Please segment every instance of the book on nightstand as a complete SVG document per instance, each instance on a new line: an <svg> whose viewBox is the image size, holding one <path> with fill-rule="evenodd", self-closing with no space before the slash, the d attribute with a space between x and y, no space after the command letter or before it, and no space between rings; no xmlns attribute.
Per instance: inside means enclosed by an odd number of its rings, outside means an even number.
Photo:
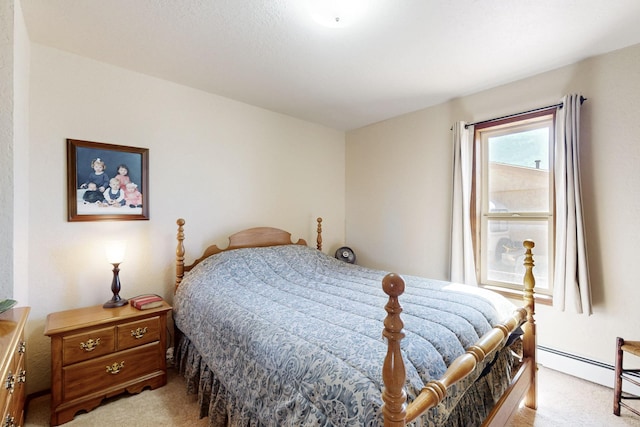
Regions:
<svg viewBox="0 0 640 427"><path fill-rule="evenodd" d="M132 307L140 310L144 310L159 307L163 305L163 300L160 296L153 294L148 294L144 295L141 295L130 299L129 301Z"/></svg>

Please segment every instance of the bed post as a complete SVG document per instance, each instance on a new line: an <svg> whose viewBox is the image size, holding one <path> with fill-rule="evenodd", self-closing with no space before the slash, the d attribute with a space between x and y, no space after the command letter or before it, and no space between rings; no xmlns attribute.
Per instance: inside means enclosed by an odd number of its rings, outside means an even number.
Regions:
<svg viewBox="0 0 640 427"><path fill-rule="evenodd" d="M317 249L322 252L322 218L318 216L317 221Z"/></svg>
<svg viewBox="0 0 640 427"><path fill-rule="evenodd" d="M523 299L525 308L527 312L527 320L522 327L524 332L523 351L523 357L529 359L532 364L532 376L529 388L526 394L524 402L526 407L533 409L537 409L537 383L536 342L535 307L534 295L535 279L532 271L534 264L532 253L532 249L535 245L532 240L524 240L523 245L526 249L524 259L525 273L523 281L524 287Z"/></svg>
<svg viewBox="0 0 640 427"><path fill-rule="evenodd" d="M185 219L179 218L176 222L178 226L177 238L176 259L176 280L175 284L174 293L176 292L181 282L184 275L184 258L185 250L183 242L184 240L184 231L183 227L185 223Z"/></svg>
<svg viewBox="0 0 640 427"><path fill-rule="evenodd" d="M400 276L390 272L383 279L382 286L385 293L390 297L385 307L387 314L384 323L383 336L387 339L388 347L383 366L382 375L384 386L382 394L383 405L381 409L383 414L385 427L400 427L405 425L406 409L406 394L404 387L406 376L405 367L400 348L400 342L404 338L403 325L400 314L403 310L397 298L405 291L405 282Z"/></svg>

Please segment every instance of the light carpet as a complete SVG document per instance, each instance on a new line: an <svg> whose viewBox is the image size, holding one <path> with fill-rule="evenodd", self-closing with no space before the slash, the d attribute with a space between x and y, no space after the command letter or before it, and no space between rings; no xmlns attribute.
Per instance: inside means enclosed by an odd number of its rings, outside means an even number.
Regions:
<svg viewBox="0 0 640 427"><path fill-rule="evenodd" d="M512 418L506 427L597 427L640 426L640 418L623 409L620 418L612 414L613 393L611 389L545 368L541 366L539 370L538 392L538 410L534 411L527 408L521 408ZM198 419L198 407L195 395L187 395L184 381L174 369L169 369L167 386L153 390L146 390L136 395L125 395L109 399L91 412L78 414L72 421L63 425L71 427L83 426L100 427L141 427L184 426L203 427L208 425L208 419ZM49 426L50 395L46 395L29 401L25 427Z"/></svg>
<svg viewBox="0 0 640 427"><path fill-rule="evenodd" d="M152 390L147 389L138 394L124 394L106 400L91 412L77 414L73 420L62 425L66 427L150 427L183 426L204 427L208 426L208 418L199 419L199 411L196 395L187 395L185 382L175 369L169 368L167 372L167 384L163 387ZM27 408L25 427L50 426L50 395L45 395L31 400Z"/></svg>

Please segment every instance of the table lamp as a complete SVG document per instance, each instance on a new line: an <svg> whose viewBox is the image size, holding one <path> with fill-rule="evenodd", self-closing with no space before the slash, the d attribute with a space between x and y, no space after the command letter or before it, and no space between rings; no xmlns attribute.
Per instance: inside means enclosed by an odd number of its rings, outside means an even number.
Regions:
<svg viewBox="0 0 640 427"><path fill-rule="evenodd" d="M108 242L105 248L108 262L113 265L113 277L111 286L111 290L114 296L110 300L103 304L103 308L111 308L118 307L128 304L127 300L120 297L119 294L121 287L119 276L119 264L123 262L127 242L120 240Z"/></svg>

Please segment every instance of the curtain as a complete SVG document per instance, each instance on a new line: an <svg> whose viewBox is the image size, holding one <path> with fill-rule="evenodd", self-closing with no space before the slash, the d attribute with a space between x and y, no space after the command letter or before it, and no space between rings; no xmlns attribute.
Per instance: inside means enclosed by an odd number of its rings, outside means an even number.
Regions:
<svg viewBox="0 0 640 427"><path fill-rule="evenodd" d="M590 284L587 266L587 254L582 210L579 159L579 135L581 95L571 94L562 98L563 107L558 110L556 117L555 163L556 233L555 252L553 306L563 312L572 305L578 313L592 314Z"/></svg>
<svg viewBox="0 0 640 427"><path fill-rule="evenodd" d="M453 164L453 193L450 268L450 280L454 282L477 286L476 271L475 266L471 224L471 205L473 162L474 126L465 127L465 122L456 122L453 127L453 143L454 147Z"/></svg>

